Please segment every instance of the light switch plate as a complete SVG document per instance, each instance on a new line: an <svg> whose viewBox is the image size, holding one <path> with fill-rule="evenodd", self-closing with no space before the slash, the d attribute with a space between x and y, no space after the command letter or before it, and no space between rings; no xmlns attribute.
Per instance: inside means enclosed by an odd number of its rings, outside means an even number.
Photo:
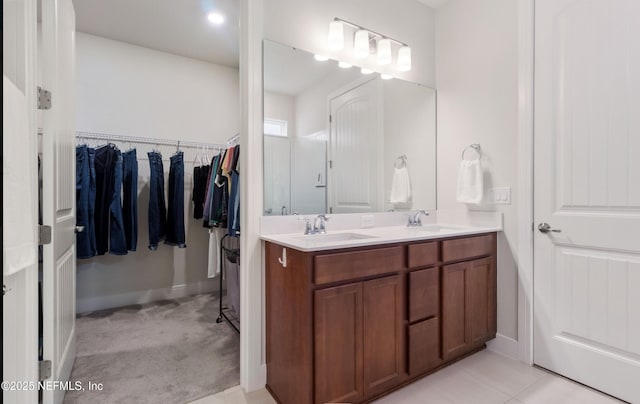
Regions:
<svg viewBox="0 0 640 404"><path fill-rule="evenodd" d="M361 227L364 228L369 228L374 227L374 219L373 215L365 215L361 216Z"/></svg>
<svg viewBox="0 0 640 404"><path fill-rule="evenodd" d="M487 202L491 204L511 204L511 187L496 187L488 189Z"/></svg>

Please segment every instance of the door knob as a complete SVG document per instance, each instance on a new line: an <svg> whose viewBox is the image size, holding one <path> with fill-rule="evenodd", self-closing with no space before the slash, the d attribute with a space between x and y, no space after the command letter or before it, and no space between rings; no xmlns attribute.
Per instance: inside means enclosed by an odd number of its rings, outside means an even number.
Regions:
<svg viewBox="0 0 640 404"><path fill-rule="evenodd" d="M82 226L76 225L74 229L74 233L82 233L84 231L85 227L86 226Z"/></svg>
<svg viewBox="0 0 640 404"><path fill-rule="evenodd" d="M545 233L554 232L558 233L562 231L561 230L552 228L548 223L544 222L543 222L539 224L538 229L541 233Z"/></svg>

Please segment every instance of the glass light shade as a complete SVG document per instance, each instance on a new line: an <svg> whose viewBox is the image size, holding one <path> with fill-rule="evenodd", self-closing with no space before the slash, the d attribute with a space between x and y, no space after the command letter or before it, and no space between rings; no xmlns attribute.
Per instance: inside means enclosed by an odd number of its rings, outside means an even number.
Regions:
<svg viewBox="0 0 640 404"><path fill-rule="evenodd" d="M363 29L361 29L355 32L354 45L354 57L359 58L364 58L368 57L370 52L369 43L369 32Z"/></svg>
<svg viewBox="0 0 640 404"><path fill-rule="evenodd" d="M404 46L399 49L398 53L397 70L402 72L411 70L411 48L407 46Z"/></svg>
<svg viewBox="0 0 640 404"><path fill-rule="evenodd" d="M332 21L329 28L328 43L328 48L331 50L339 50L343 49L344 45L344 41L343 24L341 21Z"/></svg>
<svg viewBox="0 0 640 404"><path fill-rule="evenodd" d="M386 74L382 74L380 75L381 79L386 80L394 79L393 78L393 76Z"/></svg>
<svg viewBox="0 0 640 404"><path fill-rule="evenodd" d="M346 62L341 61L340 60L338 64L340 68L345 68L343 69L351 68L352 66L352 65Z"/></svg>
<svg viewBox="0 0 640 404"><path fill-rule="evenodd" d="M365 75L372 74L373 72L373 70L366 68L362 67L364 68L361 68L361 73Z"/></svg>
<svg viewBox="0 0 640 404"><path fill-rule="evenodd" d="M377 41L377 64L383 65L390 64L392 60L391 49L391 40L384 38Z"/></svg>
<svg viewBox="0 0 640 404"><path fill-rule="evenodd" d="M314 56L315 60L323 62L328 60L329 58L323 55L315 54Z"/></svg>

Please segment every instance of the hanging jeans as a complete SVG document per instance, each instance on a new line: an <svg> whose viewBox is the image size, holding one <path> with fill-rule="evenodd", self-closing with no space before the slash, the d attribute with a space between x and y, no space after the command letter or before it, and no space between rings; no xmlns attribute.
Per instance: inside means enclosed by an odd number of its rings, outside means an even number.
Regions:
<svg viewBox="0 0 640 404"><path fill-rule="evenodd" d="M165 236L166 218L166 211L164 187L164 177L162 157L160 153L156 152L149 152L148 155L150 167L150 187L148 215L149 237L149 249L153 251L157 250L159 241L164 240Z"/></svg>
<svg viewBox="0 0 640 404"><path fill-rule="evenodd" d="M115 145L110 144L101 147L95 150L96 191L94 220L95 224L96 248L98 255L103 255L108 251L109 245L109 231L111 204L113 199L115 167L117 158Z"/></svg>
<svg viewBox="0 0 640 404"><path fill-rule="evenodd" d="M168 213L167 216L167 230L165 244L177 246L180 248L186 248L185 239L184 212L184 165L183 152L178 152L170 158L169 187Z"/></svg>
<svg viewBox="0 0 640 404"><path fill-rule="evenodd" d="M95 196L95 170L93 158L94 151L85 145L76 147L76 211L77 217L76 221L77 225L85 227L82 232L76 234L77 250L77 257L82 259L92 257L96 255L96 245L94 224Z"/></svg>
<svg viewBox="0 0 640 404"><path fill-rule="evenodd" d="M123 158L123 214L124 228L126 243L126 248L131 251L136 251L137 245L138 230L137 203L138 166L136 151L137 150L133 149L122 154Z"/></svg>
<svg viewBox="0 0 640 404"><path fill-rule="evenodd" d="M239 226L239 204L240 200L239 191L240 182L239 175L236 171L232 171L231 176L231 189L229 197L227 225L227 231L230 236L234 237L238 236L240 227Z"/></svg>
<svg viewBox="0 0 640 404"><path fill-rule="evenodd" d="M123 159L120 150L115 149L116 157L114 172L114 189L111 200L110 209L110 227L109 232L110 238L109 253L117 255L127 255L127 247L124 227L122 201L121 197L123 174Z"/></svg>

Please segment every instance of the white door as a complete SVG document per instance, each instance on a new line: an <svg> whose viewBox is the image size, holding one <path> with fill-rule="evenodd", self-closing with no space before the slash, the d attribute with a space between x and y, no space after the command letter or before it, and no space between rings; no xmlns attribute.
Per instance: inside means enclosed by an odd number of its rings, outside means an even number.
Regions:
<svg viewBox="0 0 640 404"><path fill-rule="evenodd" d="M35 0L3 0L2 26L3 56L3 296L3 339L3 381L38 383L38 275L37 252L37 147L36 98L37 6ZM5 389L3 384L2 403L30 404L38 402L38 390L20 390ZM20 147L15 147L15 141L20 142ZM11 198L18 192L18 198Z"/></svg>
<svg viewBox="0 0 640 404"><path fill-rule="evenodd" d="M44 359L52 362L52 380L67 381L76 355L75 338L76 255L75 246L75 132L75 16L72 0L48 0L42 2L42 57L43 87L52 92L52 108L43 112L43 223L52 227L52 243L43 247L43 321ZM42 395L44 404L61 403L65 392L58 390L45 390Z"/></svg>
<svg viewBox="0 0 640 404"><path fill-rule="evenodd" d="M290 143L289 137L264 135L264 214L268 216L271 215L286 215L290 213L291 207L290 196L291 192Z"/></svg>
<svg viewBox="0 0 640 404"><path fill-rule="evenodd" d="M380 211L383 207L383 191L382 127L381 84L379 79L372 79L330 100L330 146L327 184L328 190L329 213L360 213Z"/></svg>
<svg viewBox="0 0 640 404"><path fill-rule="evenodd" d="M534 317L534 360L536 364L627 401L640 404L640 20L640 2L636 0L536 0L535 17L535 185L534 213L536 226L545 223L558 232L535 230Z"/></svg>

